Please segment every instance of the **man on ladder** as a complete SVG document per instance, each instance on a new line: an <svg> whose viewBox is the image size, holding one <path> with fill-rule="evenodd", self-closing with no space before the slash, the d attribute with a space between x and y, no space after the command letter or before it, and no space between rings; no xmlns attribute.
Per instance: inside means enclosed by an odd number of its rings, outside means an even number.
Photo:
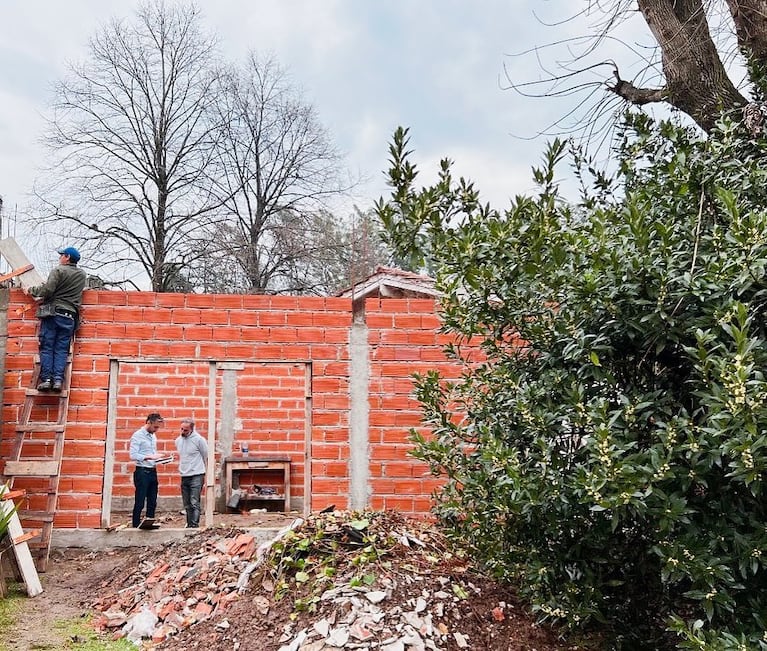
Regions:
<svg viewBox="0 0 767 651"><path fill-rule="evenodd" d="M40 302L36 315L40 319L39 340L40 373L37 390L60 392L63 386L64 373L71 340L77 326L83 291L86 285L87 274L77 266L80 259L80 252L75 248L70 246L58 250L60 264L51 271L45 283L23 290L28 294Z"/></svg>

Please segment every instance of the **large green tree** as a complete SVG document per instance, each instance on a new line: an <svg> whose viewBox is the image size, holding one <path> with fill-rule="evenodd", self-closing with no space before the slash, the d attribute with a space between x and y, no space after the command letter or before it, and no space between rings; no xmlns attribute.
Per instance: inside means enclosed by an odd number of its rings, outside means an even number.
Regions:
<svg viewBox="0 0 767 651"><path fill-rule="evenodd" d="M455 536L500 577L516 583L542 619L577 627L601 621L613 634L612 644L635 648L766 648L767 612L767 492L763 479L767 464L767 341L764 322L767 256L767 147L736 123L720 122L709 139L699 140L696 131L634 115L622 137L618 179L596 178L577 205L565 202L556 190L554 168L567 154L564 143L554 142L535 177L541 188L536 196L516 198L505 213L482 207L472 186L451 181L447 163L437 185L420 189L407 157L404 132L394 140L390 181L395 191L381 209L401 225L389 235L403 257L413 256L412 232L425 242L443 292L444 329L457 339L451 352L466 365L460 381L448 383L435 373L419 378L418 391L429 433L415 432L415 454L446 480L437 497L437 514ZM486 361L470 353L479 345Z"/></svg>

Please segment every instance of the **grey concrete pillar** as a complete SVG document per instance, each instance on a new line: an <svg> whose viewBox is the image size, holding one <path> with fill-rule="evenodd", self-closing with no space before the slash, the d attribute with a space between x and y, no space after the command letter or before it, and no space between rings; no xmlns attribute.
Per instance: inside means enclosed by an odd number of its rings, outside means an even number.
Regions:
<svg viewBox="0 0 767 651"><path fill-rule="evenodd" d="M349 507L353 510L362 510L368 506L371 493L369 462L370 457L369 442L369 380L370 376L368 334L368 329L365 322L364 307L359 310L355 309L350 335L350 412L349 423L350 463L349 467L350 483Z"/></svg>

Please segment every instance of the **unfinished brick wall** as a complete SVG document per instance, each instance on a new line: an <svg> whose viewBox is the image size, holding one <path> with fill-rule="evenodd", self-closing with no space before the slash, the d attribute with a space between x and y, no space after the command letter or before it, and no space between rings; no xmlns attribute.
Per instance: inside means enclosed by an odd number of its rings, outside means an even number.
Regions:
<svg viewBox="0 0 767 651"><path fill-rule="evenodd" d="M208 433L209 396L215 395L217 465L247 440L252 454L288 456L291 460L291 490L296 502L318 510L332 504L344 509L349 503L349 333L353 316L349 298L164 294L88 290L84 296L83 322L77 334L56 527L100 527L105 468L112 467L112 503L126 506L133 500L132 465L128 457L128 440L150 411L159 411L167 420L159 435L161 451L173 451L181 417L193 416L201 433ZM419 408L411 396L411 373L439 367L453 373L442 352L434 301L412 300L369 300L366 307L369 336L369 455L370 505L375 508L395 508L414 514L427 512L435 480L429 477L425 465L407 456L407 429L419 424ZM0 466L8 454L37 351L36 320L28 298L18 290L10 290ZM160 496L178 497L178 477L175 463L160 467ZM111 367L115 459L106 459Z"/></svg>
<svg viewBox="0 0 767 651"><path fill-rule="evenodd" d="M431 502L430 495L440 482L430 474L427 466L407 455L413 447L409 440L409 430L420 426L421 409L413 396L412 374L438 370L447 378L455 378L459 370L456 364L447 361L443 352L444 346L450 340L439 332L440 323L433 300L398 299L368 300L366 306L370 360L369 417L371 506L377 509L395 509L411 513L427 513Z"/></svg>

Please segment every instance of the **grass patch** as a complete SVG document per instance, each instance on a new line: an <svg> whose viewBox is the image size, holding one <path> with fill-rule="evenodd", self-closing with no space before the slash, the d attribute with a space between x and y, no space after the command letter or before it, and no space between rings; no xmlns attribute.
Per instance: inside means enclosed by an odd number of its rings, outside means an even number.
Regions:
<svg viewBox="0 0 767 651"><path fill-rule="evenodd" d="M136 651L136 647L126 639L122 639L114 641L101 637L90 625L91 617L57 620L51 623L52 628L63 638L61 644L55 647L48 644L44 644L30 648L51 651ZM28 600L22 584L10 584L9 593L7 597L0 600L0 651L9 651L13 633L13 628L23 615L25 602Z"/></svg>
<svg viewBox="0 0 767 651"><path fill-rule="evenodd" d="M7 597L0 600L0 651L6 651L9 647L11 640L6 636L20 616L22 610L25 597L20 586L10 583Z"/></svg>
<svg viewBox="0 0 767 651"><path fill-rule="evenodd" d="M118 640L108 640L99 635L90 625L90 616L75 619L57 620L54 624L54 628L61 633L66 640L65 645L61 647L62 651L135 651L137 647L127 640L122 638Z"/></svg>

